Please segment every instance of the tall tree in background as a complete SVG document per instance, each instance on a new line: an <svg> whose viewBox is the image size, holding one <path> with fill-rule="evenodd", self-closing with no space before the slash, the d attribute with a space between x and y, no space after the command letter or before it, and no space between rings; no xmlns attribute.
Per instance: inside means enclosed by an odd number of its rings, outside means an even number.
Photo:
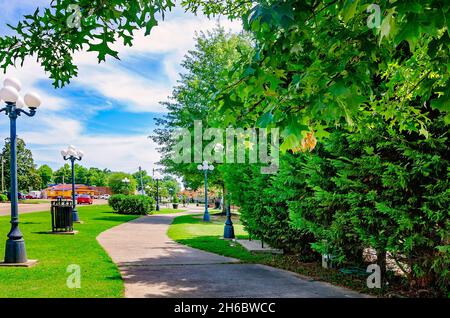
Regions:
<svg viewBox="0 0 450 318"><path fill-rule="evenodd" d="M176 163L173 159L173 145L178 141L173 138L172 133L178 128L187 128L192 134L194 126L194 121L201 121L204 128L213 127L220 127L220 123L213 117L208 116L211 109L215 107L216 102L212 96L220 90L215 85L224 79L232 65L243 56L249 56L252 51L250 41L246 36L228 33L221 27L217 27L211 32L199 34L196 39L195 49L189 51L181 65L186 71L182 74L178 85L174 88L170 102L162 103L168 108L168 113L164 118L156 120L158 126L151 138L160 146L159 150L162 156L160 163L165 166L165 172L183 177L186 186L195 189L203 186L203 174L197 170L198 163ZM224 185L220 169L215 169L208 178L210 185L222 188L225 194ZM221 164L215 163L216 168ZM218 140L221 144L224 140Z"/></svg>
<svg viewBox="0 0 450 318"><path fill-rule="evenodd" d="M41 165L38 169L38 172L41 178L41 189L43 189L47 187L48 185L49 184L53 182L53 170L48 165L44 164L45 165Z"/></svg>
<svg viewBox="0 0 450 318"><path fill-rule="evenodd" d="M75 174L75 182L78 184L88 184L89 182L89 170L85 167L79 164L75 164L74 166Z"/></svg>
<svg viewBox="0 0 450 318"><path fill-rule="evenodd" d="M61 168L57 169L54 173L54 182L58 184L61 183L70 183L71 181L71 169L70 165L66 163Z"/></svg>
<svg viewBox="0 0 450 318"><path fill-rule="evenodd" d="M27 149L25 142L21 139L17 137L17 171L18 187L19 191L29 192L29 190L40 189L42 182L40 175L35 166L31 150ZM5 188L8 189L10 184L10 139L6 137L5 144L3 148L1 156L4 158L4 164L5 168L4 170Z"/></svg>
<svg viewBox="0 0 450 318"><path fill-rule="evenodd" d="M172 197L177 194L180 190L180 186L178 182L174 177L168 176L164 176L164 177L161 183L161 187L163 190L166 189L169 196L170 195Z"/></svg>
<svg viewBox="0 0 450 318"><path fill-rule="evenodd" d="M142 191L142 188L143 186L143 190L146 190L146 186L150 184L152 180L151 176L149 176L146 170L142 170L134 173L132 175L136 181L137 183L137 187L138 191ZM142 180L142 186L141 185L141 178Z"/></svg>
<svg viewBox="0 0 450 318"><path fill-rule="evenodd" d="M87 183L88 185L97 186L107 186L109 173L111 175L111 171L107 169L101 169L93 167L90 167L88 172Z"/></svg>

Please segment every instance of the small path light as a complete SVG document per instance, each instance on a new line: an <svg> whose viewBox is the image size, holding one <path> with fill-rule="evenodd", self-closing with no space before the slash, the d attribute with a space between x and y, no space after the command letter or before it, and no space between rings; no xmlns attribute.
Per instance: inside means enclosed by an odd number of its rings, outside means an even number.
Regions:
<svg viewBox="0 0 450 318"><path fill-rule="evenodd" d="M161 174L157 171L156 172L154 168L153 171L153 179L155 179L157 183L156 200L156 211L160 211L159 202L159 180L163 179L162 178Z"/></svg>
<svg viewBox="0 0 450 318"><path fill-rule="evenodd" d="M24 98L20 97L19 92L21 89L21 84L19 80L14 78L8 78L4 80L3 86L0 90L0 99L6 103L6 106L0 109L0 112L4 112L10 118L10 164L11 186L10 190L11 204L11 227L6 245L4 264L15 264L28 263L26 252L24 239L19 227L18 200L17 169L17 151L16 122L17 118L23 114L30 117L34 116L38 107L40 106L41 102L39 95L32 93L27 93ZM25 105L29 107L29 111L24 110Z"/></svg>
<svg viewBox="0 0 450 318"><path fill-rule="evenodd" d="M207 184L207 175L208 171L212 171L214 170L214 166L213 165L209 165L207 161L205 160L202 165L199 165L197 166L198 170L203 171L204 173L205 194L205 209L203 219L203 221L208 222L210 221L210 216L208 210L208 203Z"/></svg>
<svg viewBox="0 0 450 318"><path fill-rule="evenodd" d="M81 150L77 150L73 145L69 145L68 149L64 150L61 151L61 156L62 154L64 160L69 160L71 161L72 183L72 205L73 209L72 214L73 222L80 222L78 213L76 209L76 200L75 185L75 181L74 162L78 160L79 161L81 161L84 155L84 154Z"/></svg>

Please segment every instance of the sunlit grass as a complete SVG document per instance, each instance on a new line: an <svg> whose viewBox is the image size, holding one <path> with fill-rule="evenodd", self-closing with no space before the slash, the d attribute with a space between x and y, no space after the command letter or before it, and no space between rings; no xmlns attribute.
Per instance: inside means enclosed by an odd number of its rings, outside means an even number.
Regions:
<svg viewBox="0 0 450 318"><path fill-rule="evenodd" d="M80 218L85 223L75 224L74 228L80 232L76 235L61 235L47 234L51 229L51 217L49 211L20 215L21 222L20 227L24 235L29 259L36 259L40 262L32 268L18 268L0 267L0 297L122 297L124 289L122 280L118 269L97 241L96 237L102 232L110 228L133 219L138 216L116 214L106 205L78 207ZM66 271L69 264L81 265L81 289L68 289L66 282L69 275ZM8 216L2 216L0 220L0 233L5 240L10 226ZM0 242L0 258L4 257L5 242Z"/></svg>
<svg viewBox="0 0 450 318"><path fill-rule="evenodd" d="M186 211L186 209L182 209L164 208L160 208L160 211L152 211L151 215L152 214L170 214L184 212Z"/></svg>

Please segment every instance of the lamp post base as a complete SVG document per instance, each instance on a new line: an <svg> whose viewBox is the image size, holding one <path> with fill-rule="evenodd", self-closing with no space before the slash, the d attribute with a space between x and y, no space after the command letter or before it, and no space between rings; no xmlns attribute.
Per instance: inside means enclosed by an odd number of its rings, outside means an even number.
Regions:
<svg viewBox="0 0 450 318"><path fill-rule="evenodd" d="M27 262L23 263L10 263L0 262L0 267L32 267L38 263L38 260L28 260Z"/></svg>
<svg viewBox="0 0 450 318"><path fill-rule="evenodd" d="M80 223L81 223L81 222L79 218L78 212L77 210L73 210L72 213L72 218L73 222Z"/></svg>
<svg viewBox="0 0 450 318"><path fill-rule="evenodd" d="M233 225L225 225L224 230L224 238L227 239L233 239L235 238L234 229Z"/></svg>
<svg viewBox="0 0 450 318"><path fill-rule="evenodd" d="M25 245L25 241L21 238L16 240L12 239L8 239L6 242L5 256L4 263L27 263L27 258Z"/></svg>
<svg viewBox="0 0 450 318"><path fill-rule="evenodd" d="M210 216L208 211L206 210L204 213L203 217L203 221L206 222L210 222Z"/></svg>

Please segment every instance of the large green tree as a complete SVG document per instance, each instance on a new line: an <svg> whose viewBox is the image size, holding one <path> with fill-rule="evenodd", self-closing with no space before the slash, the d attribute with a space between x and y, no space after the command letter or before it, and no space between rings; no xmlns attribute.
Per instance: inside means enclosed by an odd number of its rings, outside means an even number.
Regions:
<svg viewBox="0 0 450 318"><path fill-rule="evenodd" d="M87 183L88 185L97 186L107 186L108 181L108 177L111 172L110 170L106 169L101 169L93 167L90 167L88 171L87 179Z"/></svg>
<svg viewBox="0 0 450 318"><path fill-rule="evenodd" d="M21 138L17 138L17 152L16 156L17 160L17 173L18 187L19 191L28 192L29 190L33 190L40 189L42 181L39 173L34 162L31 150L27 149L25 142ZM5 138L5 144L2 151L1 156L4 160L4 172L5 188L8 189L10 184L10 138Z"/></svg>
<svg viewBox="0 0 450 318"><path fill-rule="evenodd" d="M84 184L94 186L108 186L108 178L111 173L111 171L107 169L101 169L93 167L87 168L79 164L75 164L75 180L77 184ZM54 172L54 182L57 183L70 183L72 178L71 175L71 168L70 164L66 163L66 164Z"/></svg>
<svg viewBox="0 0 450 318"><path fill-rule="evenodd" d="M188 129L192 135L194 128L194 121L202 122L203 130L209 127L220 127L221 123L217 121L215 117L209 116L209 112L215 107L216 102L211 96L220 90L214 84L221 81L228 73L230 68L243 56L249 56L252 51L250 40L245 36L228 33L221 27L217 27L213 31L206 33L200 33L196 38L195 49L188 53L182 63L185 72L181 76L179 83L174 89L171 97L171 101L163 103L168 108L168 114L161 119L157 119L158 128L154 132L152 139L160 145L159 151L162 155L160 163L165 166L165 171L183 178L186 187L196 189L203 186L203 174L197 168L198 163L175 162L173 146L179 141L173 133L180 128ZM210 185L222 188L222 192L226 192L220 168L221 163L214 163L216 169L209 173L208 181ZM193 154L194 143L192 143L191 153ZM216 140L222 144L225 140ZM191 160L195 159L191 156Z"/></svg>
<svg viewBox="0 0 450 318"><path fill-rule="evenodd" d="M229 0L216 1L202 0L184 0L179 4L186 10L196 13L201 11L208 15L224 14L231 18L242 18L244 26L253 36L256 50L253 56L235 63L229 78L225 78L222 94L216 95L221 102L219 109L225 123L237 121L241 124L275 125L283 129L284 143L282 148L286 150L298 146L306 132L313 129L320 138L327 135L326 127L338 125L357 125L361 110L376 111L402 129L426 134L429 121L425 113L418 113L417 108L425 103L430 107L444 111L448 120L450 90L448 69L450 8L446 0L398 1L383 0L376 2L380 9L378 17L371 0L349 0L263 1ZM78 72L72 57L74 52L85 49L97 52L99 61L104 61L106 56L119 57L110 45L121 39L125 45L132 45L137 29L144 29L147 36L157 23L156 15L164 17L164 13L175 6L171 0L117 0L99 1L77 0L56 0L49 2L50 8L27 15L13 27L15 34L0 38L0 65L5 69L34 54L58 86L64 85Z"/></svg>
<svg viewBox="0 0 450 318"><path fill-rule="evenodd" d="M43 165L42 165L38 168L38 172L40 176L41 180L41 189L47 188L48 184L52 183L53 179L53 171L50 166L49 166L45 164Z"/></svg>
<svg viewBox="0 0 450 318"><path fill-rule="evenodd" d="M72 178L71 175L71 166L67 163L66 162L63 166L58 169L54 171L54 182L58 184L61 183L70 183Z"/></svg>

